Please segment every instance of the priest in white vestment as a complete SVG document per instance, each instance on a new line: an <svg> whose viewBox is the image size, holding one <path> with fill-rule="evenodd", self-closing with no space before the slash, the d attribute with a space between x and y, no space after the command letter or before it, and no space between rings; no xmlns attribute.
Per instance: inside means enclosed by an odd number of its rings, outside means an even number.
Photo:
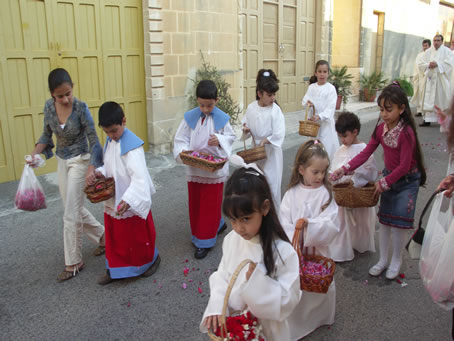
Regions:
<svg viewBox="0 0 454 341"><path fill-rule="evenodd" d="M431 47L431 43L430 39L423 39L422 46L423 50L418 53L415 62L413 77L413 85L414 91L411 100L410 104L416 107L417 116L422 116L422 110L423 98L425 86L425 81L424 72L419 69L419 64L422 63L422 59L425 51Z"/></svg>
<svg viewBox="0 0 454 341"><path fill-rule="evenodd" d="M422 109L424 122L419 126L429 126L431 122L437 122L437 116L434 111L434 106L436 105L443 110L448 110L452 96L450 80L452 68L454 62L451 50L443 45L443 39L442 35L436 35L433 40L433 46L427 50L426 50L422 59L418 66L420 70L424 73L425 83L425 91L423 97L423 102Z"/></svg>

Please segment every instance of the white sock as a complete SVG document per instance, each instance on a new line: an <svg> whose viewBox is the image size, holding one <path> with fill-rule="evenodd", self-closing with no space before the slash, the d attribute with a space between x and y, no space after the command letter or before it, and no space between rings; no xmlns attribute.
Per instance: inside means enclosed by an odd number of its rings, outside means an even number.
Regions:
<svg viewBox="0 0 454 341"><path fill-rule="evenodd" d="M384 267L387 265L388 261L388 251L390 242L391 232L391 227L386 225L381 224L380 226L379 235L379 249L380 255L379 262L376 264L379 266Z"/></svg>
<svg viewBox="0 0 454 341"><path fill-rule="evenodd" d="M404 229L396 228L392 228L391 230L392 236L393 252L391 262L389 267L390 269L395 271L399 270L401 265L402 259L402 252L404 248L407 241L406 239L407 231Z"/></svg>

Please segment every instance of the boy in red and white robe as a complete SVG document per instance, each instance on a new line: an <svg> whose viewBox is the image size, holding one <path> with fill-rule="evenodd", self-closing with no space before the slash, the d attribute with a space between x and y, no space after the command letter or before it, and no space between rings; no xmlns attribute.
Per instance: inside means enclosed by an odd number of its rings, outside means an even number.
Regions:
<svg viewBox="0 0 454 341"><path fill-rule="evenodd" d="M158 268L160 261L160 257L155 246L156 233L151 211L152 195L156 191L147 168L144 151L142 146L144 142L132 132L125 127L126 121L122 108L116 102L106 102L99 108L99 124L108 136L104 149L104 165L96 170L98 177L113 177L115 181L115 193L114 197L105 201L105 209L104 218L105 222L106 258L106 273L98 280L98 284L105 285L116 279L141 276L146 277L151 276Z"/></svg>
<svg viewBox="0 0 454 341"><path fill-rule="evenodd" d="M225 158L230 156L236 136L229 122L230 117L215 106L218 101L216 85L212 81L202 80L197 87L196 93L199 106L185 113L184 117L176 133L174 141L174 155L177 161L181 161L179 157L180 152L189 150L203 152ZM217 234L225 229L226 225L221 215L221 209L223 193L223 185L229 174L228 161L222 169L212 172L190 166L186 166L186 176L188 183L189 214L192 237L192 242L196 248L194 257L201 260L216 243Z"/></svg>

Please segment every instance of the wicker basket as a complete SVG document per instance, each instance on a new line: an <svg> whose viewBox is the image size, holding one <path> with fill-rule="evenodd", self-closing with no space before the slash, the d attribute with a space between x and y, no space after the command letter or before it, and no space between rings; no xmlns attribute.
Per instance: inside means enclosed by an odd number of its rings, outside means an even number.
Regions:
<svg viewBox="0 0 454 341"><path fill-rule="evenodd" d="M113 197L115 193L115 186L114 177L108 178L97 178L95 182L91 185L87 185L84 190L90 202L94 203L98 203L109 199Z"/></svg>
<svg viewBox="0 0 454 341"><path fill-rule="evenodd" d="M347 183L343 183L337 184L333 186L334 197L336 202L339 206L351 208L369 207L373 207L377 205L378 200L378 196L374 197L375 190L375 186L373 182L369 182L366 186L358 188L354 187L352 182Z"/></svg>
<svg viewBox="0 0 454 341"><path fill-rule="evenodd" d="M265 146L261 146L249 149L248 151L246 148L246 144L245 140L243 140L244 144L244 151L237 152L237 156L238 155L243 158L244 162L246 163L250 163L267 158ZM255 141L253 136L252 137L254 147L255 145Z"/></svg>
<svg viewBox="0 0 454 341"><path fill-rule="evenodd" d="M319 293L326 293L333 279L336 265L333 259L317 255L315 255L315 246L313 249L313 254L308 256L307 251L303 255L301 250L304 248L304 238L301 238L302 228L302 224L297 224L293 238L292 244L298 255L300 262L300 288L305 291ZM320 264L331 271L326 275L319 275L303 274L303 260ZM300 237L301 239L301 246L300 243Z"/></svg>
<svg viewBox="0 0 454 341"><path fill-rule="evenodd" d="M224 299L222 312L221 317L221 335L227 336L228 332L226 322L226 316L230 294L232 290L234 284L241 271L244 267L250 263L253 263L253 260L245 259L238 265L230 280ZM208 330L208 334L211 340L216 341L221 341L230 340L226 337L219 337L214 334L209 328ZM265 337L262 338L265 339Z"/></svg>
<svg viewBox="0 0 454 341"><path fill-rule="evenodd" d="M315 137L317 136L320 126L320 124L316 122L307 119L309 106L306 107L305 120L303 121L299 121L299 134L304 136ZM315 107L313 107L314 113L315 111Z"/></svg>
<svg viewBox="0 0 454 341"><path fill-rule="evenodd" d="M179 154L180 157L183 163L189 166L190 166L202 169L210 172L214 172L220 169L222 169L227 161L227 159L224 160L220 162L215 162L199 158L191 155L193 151L191 150L189 151L184 151ZM206 155L208 156L209 154L201 152L199 152L199 154Z"/></svg>

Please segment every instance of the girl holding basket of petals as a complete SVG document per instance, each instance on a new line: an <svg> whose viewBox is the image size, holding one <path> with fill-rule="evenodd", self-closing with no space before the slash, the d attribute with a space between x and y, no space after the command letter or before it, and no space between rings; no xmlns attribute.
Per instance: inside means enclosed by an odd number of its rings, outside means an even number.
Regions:
<svg viewBox="0 0 454 341"><path fill-rule="evenodd" d="M335 122L334 118L337 95L335 88L332 84L328 82L329 70L329 63L324 60L318 60L315 66L315 74L317 82L310 85L302 101L302 105L313 109L313 115L308 119L320 123L320 127L316 138L321 141L325 147L331 161L334 154L339 147L339 143L335 127Z"/></svg>
<svg viewBox="0 0 454 341"><path fill-rule="evenodd" d="M289 327L287 319L299 301L300 297L299 266L298 256L289 241L279 221L267 181L262 172L255 164L246 165L239 156L234 155L229 159L232 164L242 164L242 168L236 170L227 182L224 196L223 211L230 221L233 229L225 238L223 244L223 255L217 271L210 276L210 298L200 326L201 331L205 332L209 329L215 332L221 325L223 304L230 280L237 267L243 260L248 259L252 260L249 266L242 269L233 286L228 301L228 312L248 310L259 320L267 340L291 340Z"/></svg>

